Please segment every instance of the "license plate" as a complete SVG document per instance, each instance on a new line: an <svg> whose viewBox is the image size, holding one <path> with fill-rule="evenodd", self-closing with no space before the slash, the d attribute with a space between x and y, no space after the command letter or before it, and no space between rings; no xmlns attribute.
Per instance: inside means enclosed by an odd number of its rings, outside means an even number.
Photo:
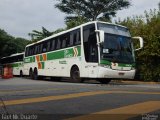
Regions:
<svg viewBox="0 0 160 120"><path fill-rule="evenodd" d="M121 73L117 73L121 76L124 76L125 73L119 72Z"/></svg>

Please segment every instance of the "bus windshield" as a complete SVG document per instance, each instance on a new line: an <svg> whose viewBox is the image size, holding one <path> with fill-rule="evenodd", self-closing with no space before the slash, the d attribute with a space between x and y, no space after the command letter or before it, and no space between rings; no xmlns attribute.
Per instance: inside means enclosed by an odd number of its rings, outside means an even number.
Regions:
<svg viewBox="0 0 160 120"><path fill-rule="evenodd" d="M101 52L101 59L103 59L107 60L111 62L122 63L126 63L131 64L135 62L134 56L134 52L132 42L130 37L129 37L118 35L111 34L105 33L104 43L102 43Z"/></svg>

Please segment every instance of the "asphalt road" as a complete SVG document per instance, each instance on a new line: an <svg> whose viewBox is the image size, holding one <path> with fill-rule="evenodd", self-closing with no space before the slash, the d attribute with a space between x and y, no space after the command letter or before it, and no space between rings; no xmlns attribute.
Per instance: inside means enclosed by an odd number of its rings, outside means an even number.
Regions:
<svg viewBox="0 0 160 120"><path fill-rule="evenodd" d="M22 78L14 77L16 78L4 80L0 78L0 119L5 120L29 120L27 119L34 120L48 120L46 119L54 120L58 119L79 120L98 120L105 119L112 120L110 119L119 120L129 119L138 120L160 120L160 84L133 84L116 82L112 82L107 85L101 84L95 81L88 82L82 83L70 83L66 81L59 82L44 80L31 80L27 78Z"/></svg>

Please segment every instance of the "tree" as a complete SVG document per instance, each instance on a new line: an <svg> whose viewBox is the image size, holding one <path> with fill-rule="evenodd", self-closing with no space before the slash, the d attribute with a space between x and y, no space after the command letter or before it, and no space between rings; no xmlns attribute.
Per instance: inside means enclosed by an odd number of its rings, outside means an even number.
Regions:
<svg viewBox="0 0 160 120"><path fill-rule="evenodd" d="M98 20L102 20L107 21L111 19L111 16L115 16L115 15L118 10L123 10L121 9L128 8L130 5L130 0L59 0L59 3L54 6L59 9L61 11L69 15L65 18L67 23L71 21L73 25L73 21L75 25L80 24L84 22Z"/></svg>
<svg viewBox="0 0 160 120"><path fill-rule="evenodd" d="M37 41L50 36L54 33L49 31L45 28L43 27L42 27L42 31L32 30L32 33L28 33L29 36L31 36L32 41Z"/></svg>
<svg viewBox="0 0 160 120"><path fill-rule="evenodd" d="M56 34L65 30L66 29L60 28L51 33Z"/></svg>
<svg viewBox="0 0 160 120"><path fill-rule="evenodd" d="M37 30L32 30L32 33L28 33L29 36L31 36L32 42L36 42L50 36L54 34L56 34L65 30L66 29L60 28L52 32L49 32L46 28L42 27L42 32L41 32Z"/></svg>
<svg viewBox="0 0 160 120"><path fill-rule="evenodd" d="M160 25L160 8L159 10L153 9L155 10L150 10L150 12L145 11L143 16L139 16L129 17L123 21L119 20L118 24L121 24L128 27L130 29L132 36L141 36L144 40L144 49L140 51L136 52L137 66L139 77L141 79L147 80L150 81L154 80L156 81L160 79L160 61L159 63L160 57L160 29L159 31Z"/></svg>
<svg viewBox="0 0 160 120"><path fill-rule="evenodd" d="M8 56L15 53L23 52L25 48L26 45L30 43L30 41L22 38L16 38L12 36L7 34L7 32L4 32L6 31L0 29L0 58L6 56Z"/></svg>

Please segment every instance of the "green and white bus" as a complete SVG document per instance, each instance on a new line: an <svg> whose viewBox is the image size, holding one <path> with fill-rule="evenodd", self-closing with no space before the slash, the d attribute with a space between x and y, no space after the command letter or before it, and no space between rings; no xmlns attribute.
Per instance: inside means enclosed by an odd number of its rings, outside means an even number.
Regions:
<svg viewBox="0 0 160 120"><path fill-rule="evenodd" d="M1 60L3 67L8 66L12 67L13 71L13 75L16 76L23 76L23 63L24 53L15 53L17 54L12 54L12 55L1 58Z"/></svg>
<svg viewBox="0 0 160 120"><path fill-rule="evenodd" d="M24 75L29 75L36 80L40 76L63 77L70 77L72 82L80 82L86 78L99 80L102 83L108 83L112 79L133 79L135 75L135 58L133 44L131 36L129 31L126 27L119 25L108 23L107 22L93 21L65 31L59 33L46 38L42 40L32 44L26 46L25 50L24 61ZM143 39L140 37L134 37L134 39L138 39L140 42L140 48L135 50L141 50L143 46Z"/></svg>

